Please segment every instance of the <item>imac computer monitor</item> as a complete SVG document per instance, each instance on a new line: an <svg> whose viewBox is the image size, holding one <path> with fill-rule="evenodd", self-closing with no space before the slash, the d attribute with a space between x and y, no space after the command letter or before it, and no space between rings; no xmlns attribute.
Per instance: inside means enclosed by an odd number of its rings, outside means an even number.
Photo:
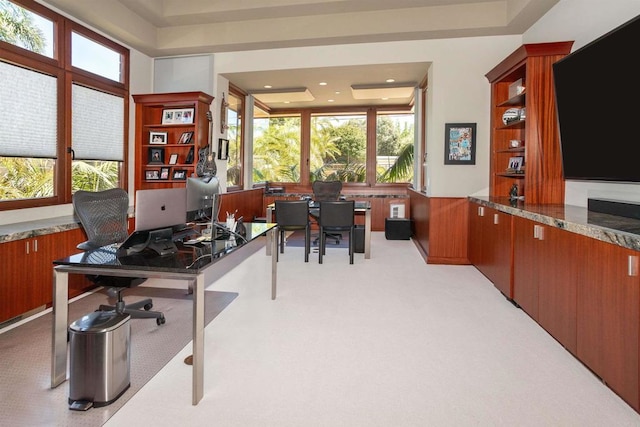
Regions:
<svg viewBox="0 0 640 427"><path fill-rule="evenodd" d="M210 177L188 177L186 184L186 188L187 200L186 202L187 222L202 222L217 221L220 206L219 191L219 181L217 177L212 176Z"/></svg>
<svg viewBox="0 0 640 427"><path fill-rule="evenodd" d="M175 254L178 250L173 240L173 231L176 226L182 227L186 222L186 188L180 188L162 189L137 190L135 204L135 230L120 247L119 255L131 255L142 251L148 248L161 255Z"/></svg>
<svg viewBox="0 0 640 427"><path fill-rule="evenodd" d="M186 224L186 192L185 188L168 188L164 189L157 189L137 190L135 204L135 231L141 231L175 227Z"/></svg>

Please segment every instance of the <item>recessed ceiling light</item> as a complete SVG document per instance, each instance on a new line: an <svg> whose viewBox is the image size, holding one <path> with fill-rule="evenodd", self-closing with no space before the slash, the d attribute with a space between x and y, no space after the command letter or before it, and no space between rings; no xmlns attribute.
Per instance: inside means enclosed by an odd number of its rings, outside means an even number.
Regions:
<svg viewBox="0 0 640 427"><path fill-rule="evenodd" d="M330 103L335 101L332 99L328 99L328 103L329 101Z"/></svg>
<svg viewBox="0 0 640 427"><path fill-rule="evenodd" d="M381 100L385 100L385 101L389 99L389 98L384 97L382 98L381 99Z"/></svg>
<svg viewBox="0 0 640 427"><path fill-rule="evenodd" d="M319 85L321 86L325 86L328 84L325 82L320 82Z"/></svg>
<svg viewBox="0 0 640 427"><path fill-rule="evenodd" d="M289 104L291 102L289 101L284 101L285 104Z"/></svg>
<svg viewBox="0 0 640 427"><path fill-rule="evenodd" d="M342 92L339 91L336 91L335 94L338 95Z"/></svg>
<svg viewBox="0 0 640 427"><path fill-rule="evenodd" d="M272 87L272 85L264 85L264 88L267 89L271 89Z"/></svg>
<svg viewBox="0 0 640 427"><path fill-rule="evenodd" d="M396 82L395 81L395 79L391 78L390 78L385 81L388 83Z"/></svg>

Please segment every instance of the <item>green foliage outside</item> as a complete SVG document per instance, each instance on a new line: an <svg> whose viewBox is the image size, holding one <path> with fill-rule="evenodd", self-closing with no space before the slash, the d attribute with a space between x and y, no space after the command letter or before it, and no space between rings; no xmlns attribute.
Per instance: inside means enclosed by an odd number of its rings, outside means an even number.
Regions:
<svg viewBox="0 0 640 427"><path fill-rule="evenodd" d="M310 180L339 180L345 182L366 182L366 119L357 117L342 121L336 121L334 117L322 116L312 119L310 155ZM254 154L253 177L254 182L266 181L277 182L300 182L299 168L300 150L300 118L278 118L269 120L269 127L254 139ZM399 122L381 114L378 118L377 131L378 155L391 157L395 161L387 168L377 168L377 182L410 182L413 177L414 134L412 125L402 127Z"/></svg>
<svg viewBox="0 0 640 427"><path fill-rule="evenodd" d="M0 40L16 45L37 53L44 53L45 41L45 37L41 30L34 24L28 11L21 7L15 5L6 0L0 0Z"/></svg>

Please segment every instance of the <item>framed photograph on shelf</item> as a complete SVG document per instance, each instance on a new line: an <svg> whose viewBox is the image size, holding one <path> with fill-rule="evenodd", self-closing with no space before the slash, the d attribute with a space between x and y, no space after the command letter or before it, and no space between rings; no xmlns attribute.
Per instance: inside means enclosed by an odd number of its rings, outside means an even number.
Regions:
<svg viewBox="0 0 640 427"><path fill-rule="evenodd" d="M159 148L151 147L150 146L148 156L149 154L149 164L164 164L164 148Z"/></svg>
<svg viewBox="0 0 640 427"><path fill-rule="evenodd" d="M148 180L156 180L160 179L159 171L157 170L146 170L145 173L145 179Z"/></svg>
<svg viewBox="0 0 640 427"><path fill-rule="evenodd" d="M520 156L513 156L515 157L510 157L508 167L506 171L509 173L520 173L524 162L524 157Z"/></svg>
<svg viewBox="0 0 640 427"><path fill-rule="evenodd" d="M229 144L229 140L220 138L219 140L218 147L218 159L223 160L227 160L228 158Z"/></svg>
<svg viewBox="0 0 640 427"><path fill-rule="evenodd" d="M149 140L149 144L167 144L168 133L166 132L150 132Z"/></svg>
<svg viewBox="0 0 640 427"><path fill-rule="evenodd" d="M186 157L185 162L187 164L192 164L194 159L194 147L191 147Z"/></svg>
<svg viewBox="0 0 640 427"><path fill-rule="evenodd" d="M445 155L444 164L449 165L475 165L476 139L476 123L445 123Z"/></svg>
<svg viewBox="0 0 640 427"><path fill-rule="evenodd" d="M195 108L184 108L182 109L164 109L162 115L162 124L192 124L194 121L194 116Z"/></svg>
<svg viewBox="0 0 640 427"><path fill-rule="evenodd" d="M183 132L178 142L178 144L187 144L191 143L194 132L190 131L186 131L188 132Z"/></svg>
<svg viewBox="0 0 640 427"><path fill-rule="evenodd" d="M182 169L175 169L173 172L172 180L186 180L187 176L186 178L187 171Z"/></svg>
<svg viewBox="0 0 640 427"><path fill-rule="evenodd" d="M159 179L164 180L168 180L169 178L169 170L171 170L167 167L162 167L160 170L160 175Z"/></svg>
<svg viewBox="0 0 640 427"><path fill-rule="evenodd" d="M169 159L169 163L170 165L174 165L177 164L178 158L178 154L176 153L172 153Z"/></svg>

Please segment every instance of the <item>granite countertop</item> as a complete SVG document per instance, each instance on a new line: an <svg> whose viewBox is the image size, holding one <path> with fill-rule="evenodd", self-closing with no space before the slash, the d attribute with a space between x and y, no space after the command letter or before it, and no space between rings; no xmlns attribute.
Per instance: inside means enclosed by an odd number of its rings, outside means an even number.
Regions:
<svg viewBox="0 0 640 427"><path fill-rule="evenodd" d="M17 223L5 224L0 225L0 243L29 238L80 228L79 220L72 215L21 222Z"/></svg>
<svg viewBox="0 0 640 427"><path fill-rule="evenodd" d="M640 220L591 211L583 207L562 204L548 205L530 205L520 202L513 204L506 198L495 198L470 196L469 200L496 210L535 221L553 227L559 228L599 240L634 250L640 250Z"/></svg>
<svg viewBox="0 0 640 427"><path fill-rule="evenodd" d="M361 198L392 198L396 199L409 198L409 194L366 194L344 193L341 195L348 199ZM265 196L288 197L296 197L313 196L313 193L301 193L279 192L265 192Z"/></svg>

